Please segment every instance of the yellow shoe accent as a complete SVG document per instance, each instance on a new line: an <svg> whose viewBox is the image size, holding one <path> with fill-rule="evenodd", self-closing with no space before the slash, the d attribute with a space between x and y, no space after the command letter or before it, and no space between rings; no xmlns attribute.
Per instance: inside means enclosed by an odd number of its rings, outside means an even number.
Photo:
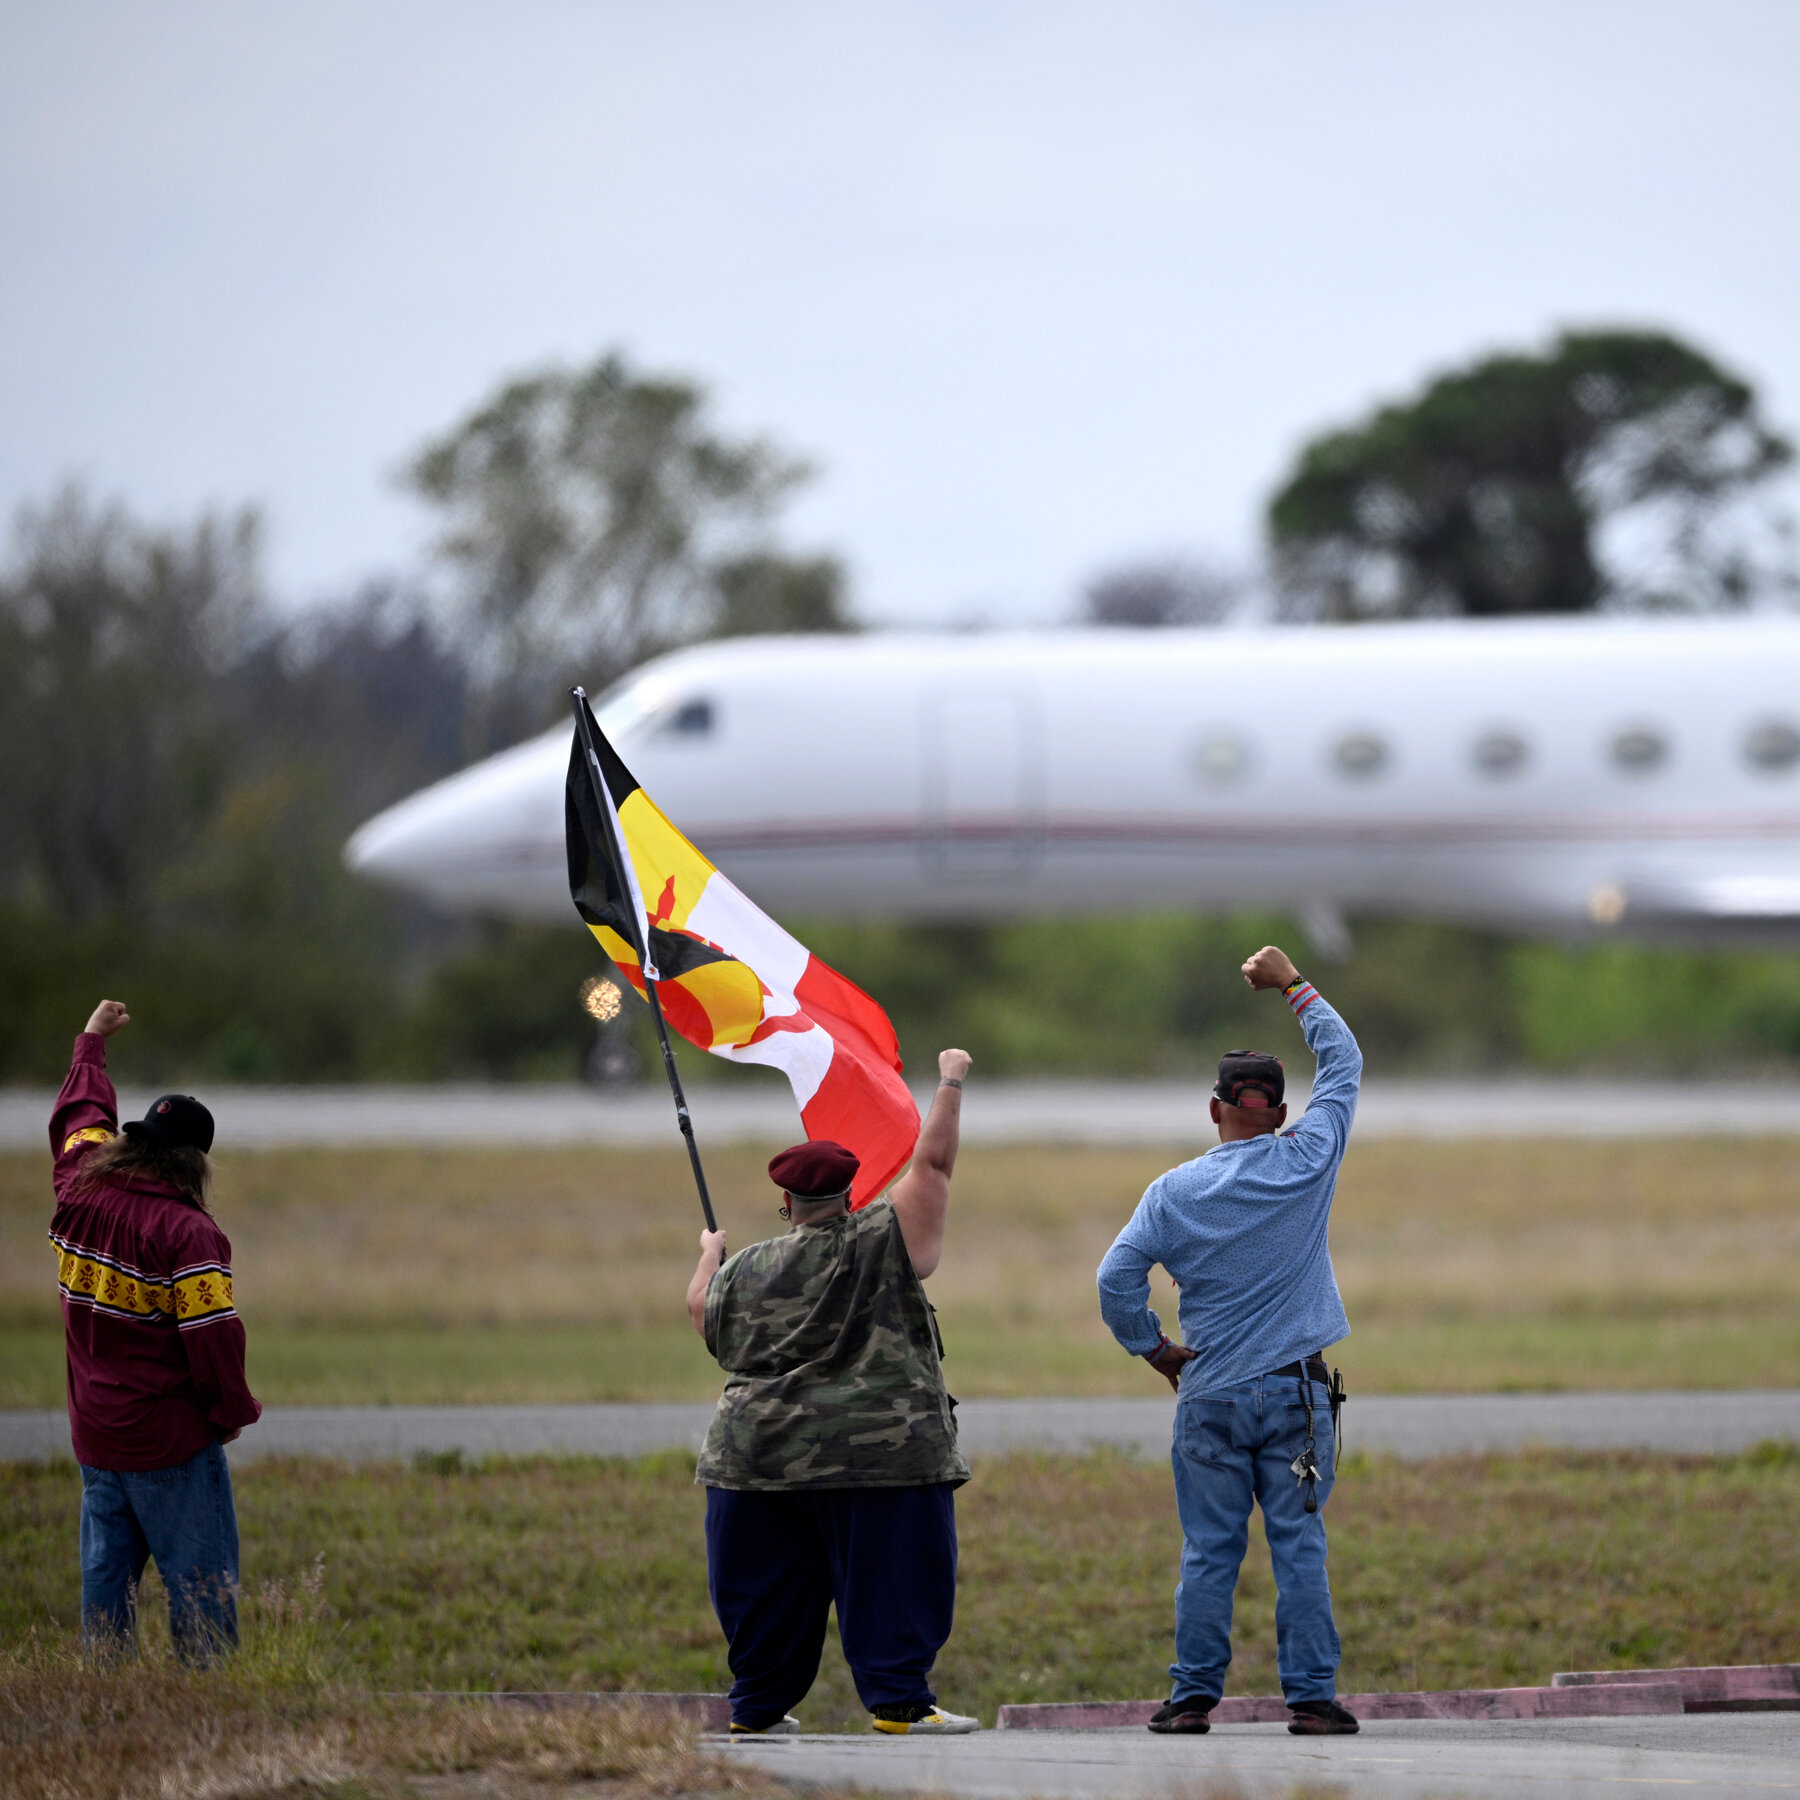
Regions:
<svg viewBox="0 0 1800 1800"><path fill-rule="evenodd" d="M873 1730L889 1734L956 1735L971 1733L981 1729L977 1718L947 1712L940 1707L935 1707L923 1718L910 1722L871 1718Z"/></svg>
<svg viewBox="0 0 1800 1800"><path fill-rule="evenodd" d="M730 1726L730 1736L735 1737L766 1736L795 1736L801 1733L800 1723L791 1714L763 1728L752 1728L733 1722Z"/></svg>

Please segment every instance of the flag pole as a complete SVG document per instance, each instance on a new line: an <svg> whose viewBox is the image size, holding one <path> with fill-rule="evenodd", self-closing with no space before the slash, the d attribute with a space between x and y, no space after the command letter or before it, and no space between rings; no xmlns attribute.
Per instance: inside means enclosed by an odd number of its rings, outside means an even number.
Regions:
<svg viewBox="0 0 1800 1800"><path fill-rule="evenodd" d="M644 981L645 993L655 1025L663 1061L699 1195L707 1230L717 1232L718 1227L657 990L658 982L651 977L648 945L634 940ZM582 740L587 770L600 818L622 881L628 868L626 847L613 830L614 811L604 787L592 735L585 690L578 686L570 691L578 732ZM635 906L626 905L633 940L639 939Z"/></svg>

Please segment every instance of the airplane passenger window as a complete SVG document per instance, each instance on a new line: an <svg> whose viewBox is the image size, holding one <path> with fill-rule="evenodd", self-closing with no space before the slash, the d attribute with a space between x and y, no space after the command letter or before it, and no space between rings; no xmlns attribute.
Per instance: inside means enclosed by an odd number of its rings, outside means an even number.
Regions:
<svg viewBox="0 0 1800 1800"><path fill-rule="evenodd" d="M1787 772L1800 762L1800 730L1787 721L1770 719L1757 724L1746 734L1742 751L1747 762L1760 771L1772 773Z"/></svg>
<svg viewBox="0 0 1800 1800"><path fill-rule="evenodd" d="M1372 779L1384 770L1389 760L1389 748L1385 741L1374 733L1352 732L1341 738L1334 747L1332 759L1339 773L1348 778L1361 780Z"/></svg>
<svg viewBox="0 0 1800 1800"><path fill-rule="evenodd" d="M694 738L705 736L713 730L715 722L714 704L708 699L696 698L683 702L666 718L658 729L658 735Z"/></svg>
<svg viewBox="0 0 1800 1800"><path fill-rule="evenodd" d="M1632 775L1650 774L1663 764L1668 755L1669 746L1663 735L1653 728L1639 726L1625 729L1616 734L1611 743L1611 759L1620 772Z"/></svg>
<svg viewBox="0 0 1800 1800"><path fill-rule="evenodd" d="M1505 729L1492 729L1480 735L1471 747L1471 757L1478 771L1489 778L1500 779L1515 775L1522 771L1529 759L1529 748L1521 734Z"/></svg>
<svg viewBox="0 0 1800 1800"><path fill-rule="evenodd" d="M1196 747L1193 762L1195 773L1199 778L1212 784L1223 785L1237 779L1245 772L1249 759L1246 747L1240 739L1228 733L1208 734Z"/></svg>

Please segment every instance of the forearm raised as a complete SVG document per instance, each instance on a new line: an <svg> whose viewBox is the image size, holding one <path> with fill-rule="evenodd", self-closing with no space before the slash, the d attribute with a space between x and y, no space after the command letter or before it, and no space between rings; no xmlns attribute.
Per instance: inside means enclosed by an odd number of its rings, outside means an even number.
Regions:
<svg viewBox="0 0 1800 1800"><path fill-rule="evenodd" d="M940 1081L916 1145L912 1164L889 1194L915 1271L922 1280L934 1272L940 1260L946 1226L951 1180L959 1145L962 1084L971 1062L966 1052L952 1049L940 1054Z"/></svg>
<svg viewBox="0 0 1800 1800"><path fill-rule="evenodd" d="M945 1183L945 1200L960 1144L960 1116L963 1090L961 1078L940 1080L916 1145L913 1167L926 1169Z"/></svg>
<svg viewBox="0 0 1800 1800"><path fill-rule="evenodd" d="M67 1152L85 1151L89 1138L109 1136L117 1130L117 1103L112 1083L107 1073L104 1040L97 1034L85 1032L76 1038L70 1067L56 1101L49 1126L51 1153L60 1161Z"/></svg>
<svg viewBox="0 0 1800 1800"><path fill-rule="evenodd" d="M1306 1119L1324 1121L1329 1117L1346 1137L1354 1114L1363 1065L1361 1050L1348 1026L1310 982L1302 982L1287 993L1288 1002L1302 1028L1308 1044L1317 1059L1317 1068Z"/></svg>
<svg viewBox="0 0 1800 1800"><path fill-rule="evenodd" d="M130 1016L123 1003L104 999L98 1003L75 1042L71 1065L53 1112L50 1129L52 1155L60 1160L66 1151L77 1149L78 1137L103 1132L108 1135L117 1130L116 1096L106 1069L105 1041L129 1024Z"/></svg>

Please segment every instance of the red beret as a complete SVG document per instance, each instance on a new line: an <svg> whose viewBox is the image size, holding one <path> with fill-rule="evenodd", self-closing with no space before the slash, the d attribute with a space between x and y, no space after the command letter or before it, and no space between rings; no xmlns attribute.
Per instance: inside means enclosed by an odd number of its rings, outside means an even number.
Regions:
<svg viewBox="0 0 1800 1800"><path fill-rule="evenodd" d="M831 1140L811 1140L780 1152L768 1163L768 1171L773 1181L786 1192L803 1199L825 1199L842 1194L850 1188L860 1167L859 1159L843 1146Z"/></svg>

